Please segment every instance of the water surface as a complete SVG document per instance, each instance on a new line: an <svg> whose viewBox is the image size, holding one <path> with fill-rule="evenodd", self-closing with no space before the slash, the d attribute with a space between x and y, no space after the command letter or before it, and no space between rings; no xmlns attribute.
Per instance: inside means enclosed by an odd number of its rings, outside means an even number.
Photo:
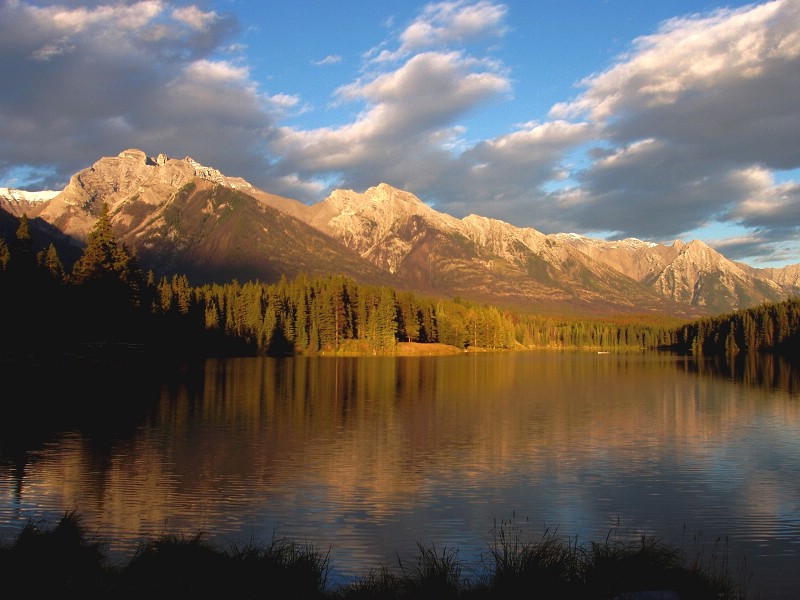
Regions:
<svg viewBox="0 0 800 600"><path fill-rule="evenodd" d="M728 561L729 570L753 575L747 590L788 598L800 585L800 412L797 376L786 363L745 363L728 370L670 355L529 352L405 358L261 358L212 360L138 391L142 403L123 421L94 420L89 427L73 422L35 444L0 455L0 536L10 540L29 517L54 524L65 510L77 510L90 528L108 542L109 553L123 561L140 542L164 533L207 534L222 545L286 536L330 551L336 583L384 563L396 567L398 557L414 557L417 542L458 549L462 561L478 566L500 524L536 539L549 529L580 543L652 535L709 560ZM132 402L128 382L118 381L119 389L107 389L107 402Z"/></svg>

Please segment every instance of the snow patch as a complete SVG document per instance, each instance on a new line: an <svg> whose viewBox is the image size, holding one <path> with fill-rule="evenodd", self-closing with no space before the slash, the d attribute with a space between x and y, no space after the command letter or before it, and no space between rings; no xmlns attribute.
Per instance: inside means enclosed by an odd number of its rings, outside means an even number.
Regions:
<svg viewBox="0 0 800 600"><path fill-rule="evenodd" d="M0 187L0 197L6 198L11 200L33 202L41 202L50 200L62 192L60 191L49 190L39 191L28 191L5 187Z"/></svg>

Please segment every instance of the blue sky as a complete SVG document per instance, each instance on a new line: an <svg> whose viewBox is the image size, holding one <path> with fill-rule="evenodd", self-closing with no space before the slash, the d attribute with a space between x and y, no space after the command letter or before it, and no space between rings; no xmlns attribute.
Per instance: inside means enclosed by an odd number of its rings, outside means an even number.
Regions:
<svg viewBox="0 0 800 600"><path fill-rule="evenodd" d="M760 267L800 264L800 0L776 0L762 3L617 0L448 0L440 2L329 0L71 2L0 0L0 63L6 84L0 87L0 186L60 190L74 172L130 147L180 158L188 156L272 192L313 204L336 188L362 190L382 182L410 191L434 207L460 218L472 212L549 233L574 232L613 239L630 237L659 242L700 238L732 258Z"/></svg>

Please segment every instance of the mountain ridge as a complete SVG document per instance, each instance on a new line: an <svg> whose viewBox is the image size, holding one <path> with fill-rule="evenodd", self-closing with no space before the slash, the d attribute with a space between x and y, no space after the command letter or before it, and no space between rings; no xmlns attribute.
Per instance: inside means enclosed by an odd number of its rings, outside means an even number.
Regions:
<svg viewBox="0 0 800 600"><path fill-rule="evenodd" d="M0 208L8 216L26 215L56 230L76 249L94 225L101 203L108 204L115 234L138 253L144 266L161 275L176 270L205 283L212 278L271 281L283 276L339 272L365 282L447 297L457 297L521 309L605 314L641 312L693 316L742 308L763 302L781 300L800 293L800 264L781 268L760 269L730 260L700 240L665 245L634 239L607 241L569 233L550 234L473 214L460 219L436 210L411 193L382 182L361 192L339 189L315 204L308 205L261 190L240 177L229 177L188 157L179 160L162 154L152 158L139 149L127 149L115 157L104 157L74 175L62 192L30 193L0 187Z"/></svg>

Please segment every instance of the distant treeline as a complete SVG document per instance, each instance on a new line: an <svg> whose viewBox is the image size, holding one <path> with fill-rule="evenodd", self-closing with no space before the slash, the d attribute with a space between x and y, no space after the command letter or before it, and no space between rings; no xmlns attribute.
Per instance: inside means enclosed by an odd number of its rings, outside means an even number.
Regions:
<svg viewBox="0 0 800 600"><path fill-rule="evenodd" d="M686 352L691 352L697 355L733 355L743 352L774 352L788 356L800 357L800 299L792 298L786 301L777 303L765 303L759 306L699 320L681 327L677 337L677 349Z"/></svg>
<svg viewBox="0 0 800 600"><path fill-rule="evenodd" d="M15 237L10 243L0 239L0 283L4 287L0 307L10 326L4 353L72 350L79 355L93 352L107 357L112 352L146 350L171 356L200 355L312 354L341 352L391 354L400 342L439 343L466 349L592 348L602 350L642 350L667 347L711 353L737 345L737 349L769 350L797 342L798 329L797 302L761 308L777 325L766 328L767 316L755 316L745 322L733 324L745 312L688 324L677 319L627 316L610 319L538 316L460 300L434 299L382 286L360 284L342 275L285 277L276 283L236 282L192 287L185 276L177 274L156 280L152 272L143 274L135 254L113 237L107 206L103 206L82 254L69 271L65 269L54 247L34 253L28 217L22 216Z"/></svg>
<svg viewBox="0 0 800 600"><path fill-rule="evenodd" d="M574 348L583 347L610 349L643 349L673 344L674 323L667 323L602 320L561 319L518 313L460 300L433 299L384 287L359 284L344 276L300 277L290 281L282 280L275 284L249 283L206 286L192 290L178 277L168 287L163 280L159 287L166 308L170 294L188 313L196 306L203 311L206 329L220 329L251 344L261 352L271 353L289 351L309 353L364 349L377 353L391 353L398 342L441 343L464 349Z"/></svg>

